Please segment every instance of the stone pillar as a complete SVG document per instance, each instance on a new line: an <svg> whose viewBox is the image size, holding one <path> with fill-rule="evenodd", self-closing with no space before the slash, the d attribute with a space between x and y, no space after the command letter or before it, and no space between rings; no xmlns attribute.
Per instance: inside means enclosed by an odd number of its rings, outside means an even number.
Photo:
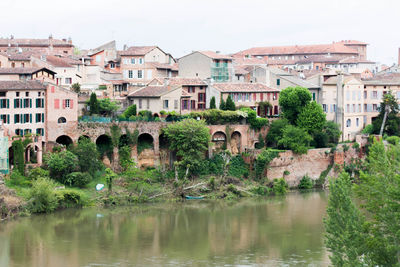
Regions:
<svg viewBox="0 0 400 267"><path fill-rule="evenodd" d="M40 166L42 163L42 154L43 148L40 148L39 146L37 153L37 162Z"/></svg>

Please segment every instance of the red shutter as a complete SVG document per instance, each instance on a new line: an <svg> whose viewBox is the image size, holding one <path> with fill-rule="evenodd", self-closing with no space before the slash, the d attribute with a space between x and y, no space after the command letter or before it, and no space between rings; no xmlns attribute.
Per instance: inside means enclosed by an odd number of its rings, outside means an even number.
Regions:
<svg viewBox="0 0 400 267"><path fill-rule="evenodd" d="M73 109L73 100L71 98L70 103L70 109Z"/></svg>
<svg viewBox="0 0 400 267"><path fill-rule="evenodd" d="M55 99L54 102L54 107L55 109L59 109L60 107L60 100L59 99Z"/></svg>
<svg viewBox="0 0 400 267"><path fill-rule="evenodd" d="M62 101L62 106L64 110L66 105L66 101L64 98Z"/></svg>
<svg viewBox="0 0 400 267"><path fill-rule="evenodd" d="M253 93L253 101L256 101L256 93Z"/></svg>
<svg viewBox="0 0 400 267"><path fill-rule="evenodd" d="M260 101L263 101L263 93L260 93Z"/></svg>
<svg viewBox="0 0 400 267"><path fill-rule="evenodd" d="M55 87L53 86L51 86L51 93L54 93L55 91Z"/></svg>

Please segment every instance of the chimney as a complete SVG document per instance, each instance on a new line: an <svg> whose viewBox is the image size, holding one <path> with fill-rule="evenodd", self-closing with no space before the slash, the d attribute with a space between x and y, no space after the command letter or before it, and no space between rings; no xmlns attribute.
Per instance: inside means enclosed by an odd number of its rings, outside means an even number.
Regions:
<svg viewBox="0 0 400 267"><path fill-rule="evenodd" d="M126 44L125 45L124 43L123 50L126 51L128 47Z"/></svg>

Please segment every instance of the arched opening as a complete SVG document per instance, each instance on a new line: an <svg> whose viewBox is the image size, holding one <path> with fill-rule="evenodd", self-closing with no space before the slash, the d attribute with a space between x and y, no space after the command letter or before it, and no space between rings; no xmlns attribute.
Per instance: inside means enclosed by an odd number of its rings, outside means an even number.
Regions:
<svg viewBox="0 0 400 267"><path fill-rule="evenodd" d="M61 117L59 118L58 119L58 123L61 124L66 123L67 122L65 117Z"/></svg>
<svg viewBox="0 0 400 267"><path fill-rule="evenodd" d="M9 149L9 165L11 171L12 167L13 165L14 167L14 152L12 146L10 146Z"/></svg>
<svg viewBox="0 0 400 267"><path fill-rule="evenodd" d="M87 139L90 140L90 137L86 135L83 135L78 138L78 143L80 143L82 141Z"/></svg>
<svg viewBox="0 0 400 267"><path fill-rule="evenodd" d="M160 116L156 113L154 113L153 116L155 118Z"/></svg>
<svg viewBox="0 0 400 267"><path fill-rule="evenodd" d="M236 131L232 133L231 138L230 147L231 145L231 150L232 154L239 154L241 151L241 136L240 132Z"/></svg>
<svg viewBox="0 0 400 267"><path fill-rule="evenodd" d="M59 136L56 140L56 143L66 146L68 146L72 144L73 143L72 139L69 136L65 135L61 135L63 136Z"/></svg>
<svg viewBox="0 0 400 267"><path fill-rule="evenodd" d="M128 135L124 134L120 136L119 143L119 148L126 146L129 146L131 142L129 139Z"/></svg>
<svg viewBox="0 0 400 267"><path fill-rule="evenodd" d="M109 159L111 159L113 150L112 141L110 136L103 134L104 135L100 135L96 140L96 142L97 148L101 157L102 157L105 155L107 155Z"/></svg>
<svg viewBox="0 0 400 267"><path fill-rule="evenodd" d="M144 151L149 149L154 150L154 142L153 138L150 134L146 133L144 133L139 135L138 140L137 149L137 153L138 155Z"/></svg>
<svg viewBox="0 0 400 267"><path fill-rule="evenodd" d="M29 145L25 150L25 162L28 163L36 164L37 162L37 153L39 149L37 146L33 146Z"/></svg>
<svg viewBox="0 0 400 267"><path fill-rule="evenodd" d="M168 140L164 133L161 133L159 136L159 148L162 149L168 149L169 145Z"/></svg>
<svg viewBox="0 0 400 267"><path fill-rule="evenodd" d="M226 148L226 135L225 133L221 131L216 131L212 136L212 141L214 144L214 149L217 151L221 150L225 150Z"/></svg>

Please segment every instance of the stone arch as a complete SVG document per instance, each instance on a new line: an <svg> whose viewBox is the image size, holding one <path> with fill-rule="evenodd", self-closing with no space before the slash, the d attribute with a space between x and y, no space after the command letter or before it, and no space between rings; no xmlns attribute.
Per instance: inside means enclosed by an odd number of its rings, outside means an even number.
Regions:
<svg viewBox="0 0 400 267"><path fill-rule="evenodd" d="M240 132L238 131L234 131L231 136L231 139L230 146L232 154L239 154L241 152L242 140L242 136Z"/></svg>
<svg viewBox="0 0 400 267"><path fill-rule="evenodd" d="M167 149L168 147L168 140L165 134L163 133L161 133L158 138L159 140L159 148L162 149Z"/></svg>
<svg viewBox="0 0 400 267"><path fill-rule="evenodd" d="M78 143L84 139L88 139L91 140L89 136L87 135L81 135L78 139L77 143L78 141Z"/></svg>
<svg viewBox="0 0 400 267"><path fill-rule="evenodd" d="M9 166L11 170L12 168L10 167L14 166L14 153L13 148L14 147L10 146L8 152L9 156L8 154L9 160Z"/></svg>
<svg viewBox="0 0 400 267"><path fill-rule="evenodd" d="M138 136L138 140L137 149L138 155L145 149L150 149L154 150L154 139L152 135L148 133L142 133Z"/></svg>
<svg viewBox="0 0 400 267"><path fill-rule="evenodd" d="M26 147L24 155L26 164L27 163L31 163L35 164L38 163L38 157L39 147L36 145L31 145L33 144L29 145L28 144L27 149Z"/></svg>
<svg viewBox="0 0 400 267"><path fill-rule="evenodd" d="M159 114L158 113L154 113L153 116L154 118L159 117Z"/></svg>
<svg viewBox="0 0 400 267"><path fill-rule="evenodd" d="M107 155L109 159L111 159L113 150L112 140L110 136L105 134L101 134L103 135L98 136L96 140L96 145L101 157L102 157L105 155Z"/></svg>
<svg viewBox="0 0 400 267"><path fill-rule="evenodd" d="M66 135L62 135L58 137L57 136L56 143L66 146L72 145L71 144L73 143L72 138Z"/></svg>
<svg viewBox="0 0 400 267"><path fill-rule="evenodd" d="M143 168L150 167L154 167L155 165L155 154L156 156L155 149L155 140L158 144L158 139L156 140L154 138L151 134L147 133L143 133L138 136L137 149L138 161L138 165Z"/></svg>
<svg viewBox="0 0 400 267"><path fill-rule="evenodd" d="M65 117L61 117L59 118L58 118L57 122L60 124L66 123L67 121Z"/></svg>
<svg viewBox="0 0 400 267"><path fill-rule="evenodd" d="M221 131L217 131L213 133L212 137L212 141L214 144L214 149L217 150L221 150L226 149L227 136L226 136L225 132Z"/></svg>

